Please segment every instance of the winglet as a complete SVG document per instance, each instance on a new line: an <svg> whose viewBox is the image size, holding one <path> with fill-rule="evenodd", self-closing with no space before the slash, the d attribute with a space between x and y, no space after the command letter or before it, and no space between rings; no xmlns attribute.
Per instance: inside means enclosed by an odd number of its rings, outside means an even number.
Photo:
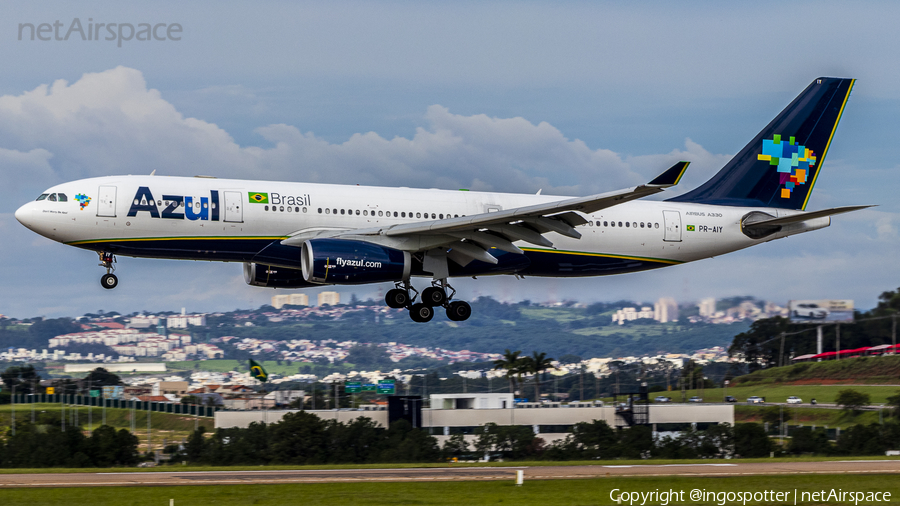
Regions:
<svg viewBox="0 0 900 506"><path fill-rule="evenodd" d="M660 187L669 187L677 185L684 174L690 162L684 161L680 161L648 183L647 186Z"/></svg>

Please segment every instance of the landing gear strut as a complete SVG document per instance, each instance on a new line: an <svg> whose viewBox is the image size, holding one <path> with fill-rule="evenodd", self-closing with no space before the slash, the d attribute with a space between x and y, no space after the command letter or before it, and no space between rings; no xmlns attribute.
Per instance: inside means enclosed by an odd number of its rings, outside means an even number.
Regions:
<svg viewBox="0 0 900 506"><path fill-rule="evenodd" d="M118 283L117 275L113 274L115 267L114 265L116 262L115 256L111 253L107 252L100 252L99 254L101 262L99 265L107 269L107 273L101 277L101 286L107 289L112 289L116 287Z"/></svg>
<svg viewBox="0 0 900 506"><path fill-rule="evenodd" d="M451 301L456 293L455 289L447 283L447 279L441 279L433 282L431 286L421 291L421 302L414 303L419 294L408 281L398 282L395 288L388 291L385 297L386 304L392 308L407 308L410 312L410 316L413 321L422 323L430 321L434 317L436 307L444 307L448 318L453 321L465 321L471 314L471 308L469 304L463 301Z"/></svg>

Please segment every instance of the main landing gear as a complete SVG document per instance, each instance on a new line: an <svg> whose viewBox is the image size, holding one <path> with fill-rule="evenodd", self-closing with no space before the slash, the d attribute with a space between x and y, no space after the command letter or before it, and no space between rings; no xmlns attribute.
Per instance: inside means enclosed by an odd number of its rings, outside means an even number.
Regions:
<svg viewBox="0 0 900 506"><path fill-rule="evenodd" d="M471 307L466 301L451 301L456 292L446 281L446 278L433 282L433 286L424 289L421 293L421 302L413 303L420 294L411 285L408 281L397 283L396 288L388 291L385 298L386 305L393 308L407 308L413 321L422 323L430 321L433 317L435 312L435 307L444 307L448 318L453 321L465 321L471 314ZM446 293L448 288L451 294Z"/></svg>
<svg viewBox="0 0 900 506"><path fill-rule="evenodd" d="M101 262L99 265L107 269L107 273L101 277L101 286L107 289L112 289L116 287L118 283L117 276L112 272L116 269L114 265L116 262L115 256L111 253L107 252L100 252L99 254Z"/></svg>

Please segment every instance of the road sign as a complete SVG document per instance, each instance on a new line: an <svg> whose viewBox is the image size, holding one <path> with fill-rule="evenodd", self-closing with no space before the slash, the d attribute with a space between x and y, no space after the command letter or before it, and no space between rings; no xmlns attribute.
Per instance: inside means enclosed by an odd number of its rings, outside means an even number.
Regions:
<svg viewBox="0 0 900 506"><path fill-rule="evenodd" d="M358 393L362 391L362 386L360 382L345 382L345 393Z"/></svg>
<svg viewBox="0 0 900 506"><path fill-rule="evenodd" d="M384 380L378 382L377 389L377 394L383 394L392 395L396 393L395 381L391 380Z"/></svg>
<svg viewBox="0 0 900 506"><path fill-rule="evenodd" d="M91 390L90 391L90 397L94 398L99 397L100 397L101 391L102 390L97 389L93 389Z"/></svg>
<svg viewBox="0 0 900 506"><path fill-rule="evenodd" d="M54 395L55 393L55 388L53 387L47 387L46 390L46 394L49 395Z"/></svg>

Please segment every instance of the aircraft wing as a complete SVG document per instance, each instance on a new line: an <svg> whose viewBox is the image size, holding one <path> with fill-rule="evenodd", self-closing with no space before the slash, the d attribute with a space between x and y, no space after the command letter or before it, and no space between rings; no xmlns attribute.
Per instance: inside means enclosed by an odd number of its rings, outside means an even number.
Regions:
<svg viewBox="0 0 900 506"><path fill-rule="evenodd" d="M677 184L690 162L678 162L648 183L636 187L583 197L571 198L528 206L462 217L400 224L382 227L315 233L317 237L345 238L373 242L412 252L447 246L451 250L449 258L464 265L472 260L479 260L494 264L498 261L486 251L491 248L519 254L523 251L511 243L515 241L523 241L551 248L553 243L543 235L552 231L573 238L580 238L581 234L574 228L587 222L582 216L575 212L590 213L657 193ZM308 234L298 234L282 241L283 245L298 246L312 237Z"/></svg>

